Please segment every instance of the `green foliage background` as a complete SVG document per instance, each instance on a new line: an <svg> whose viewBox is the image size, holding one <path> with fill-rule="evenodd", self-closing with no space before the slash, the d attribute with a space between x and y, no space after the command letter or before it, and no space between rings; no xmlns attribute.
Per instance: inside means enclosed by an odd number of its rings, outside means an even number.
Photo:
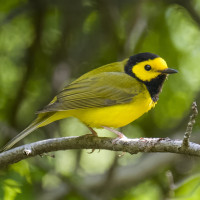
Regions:
<svg viewBox="0 0 200 200"><path fill-rule="evenodd" d="M169 78L165 85L158 104L154 109L122 130L129 137L159 137L182 138L189 118L191 103L195 100L200 104L200 9L200 0L126 0L122 1L118 0L54 0L14 0L6 1L0 0L0 142L1 146L23 129L35 118L35 112L48 103L61 88L82 74L99 66L120 60L139 52L153 52L163 57L171 68L178 69L179 73ZM120 157L114 152L103 151L90 154L84 151L65 151L55 152L55 156L49 155L27 159L0 171L0 199L10 200L27 199L70 199L74 200L81 199L145 200L154 199L181 199L194 200L199 199L200 192L199 181L199 159L183 156L171 156L169 160L162 159L162 154L157 157L150 155L125 155ZM27 143L48 138L75 135L82 135L88 133L88 129L76 119L70 118L52 124L36 131L22 142ZM198 117L191 140L200 143L199 132L200 127ZM100 136L115 137L110 133L104 130L98 130ZM129 179L122 177L128 166L132 168ZM149 159L145 169L138 169L142 162ZM131 177L135 170L139 170L137 177ZM117 177L121 184L115 184L113 177ZM175 184L169 182L171 173Z"/></svg>

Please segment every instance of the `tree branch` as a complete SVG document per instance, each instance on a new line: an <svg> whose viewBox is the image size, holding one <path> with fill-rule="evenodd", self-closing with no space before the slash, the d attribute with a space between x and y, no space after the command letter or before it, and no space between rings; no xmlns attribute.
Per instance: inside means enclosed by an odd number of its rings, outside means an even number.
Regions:
<svg viewBox="0 0 200 200"><path fill-rule="evenodd" d="M169 152L173 153L184 154L194 156L200 156L200 145L195 143L190 142L188 148L181 148L182 140L172 140L168 138L153 138L131 139L121 139L116 141L112 138L100 137L86 136L82 136L78 137L74 136L72 137L66 137L50 139L37 142L15 148L0 154L0 168L7 166L7 165L15 163L27 158L32 157L53 151L75 149L103 149L107 150L127 152L131 154L136 154L139 152Z"/></svg>

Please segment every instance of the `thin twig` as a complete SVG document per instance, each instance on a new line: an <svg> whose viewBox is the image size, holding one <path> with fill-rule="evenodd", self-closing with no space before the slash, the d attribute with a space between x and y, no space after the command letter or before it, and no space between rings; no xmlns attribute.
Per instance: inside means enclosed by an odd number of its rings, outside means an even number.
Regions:
<svg viewBox="0 0 200 200"><path fill-rule="evenodd" d="M182 142L182 147L184 147L184 148L189 146L189 139L192 133L192 130L194 125L196 121L195 120L198 114L197 106L196 102L193 102L192 105L192 113L190 117L190 119L188 123L186 131L184 135L183 144Z"/></svg>
<svg viewBox="0 0 200 200"><path fill-rule="evenodd" d="M173 197L174 197L174 188L175 188L174 184L174 180L172 172L168 170L166 173L166 176L168 180L169 186L169 190L168 195L169 199Z"/></svg>

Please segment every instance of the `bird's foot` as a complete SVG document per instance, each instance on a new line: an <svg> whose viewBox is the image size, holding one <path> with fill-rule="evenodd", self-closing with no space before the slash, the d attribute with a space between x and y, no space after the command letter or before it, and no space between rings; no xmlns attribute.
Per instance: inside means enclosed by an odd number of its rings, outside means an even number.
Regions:
<svg viewBox="0 0 200 200"><path fill-rule="evenodd" d="M102 126L103 128L107 130L116 134L117 135L117 139L116 137L112 142L114 144L121 139L127 139L127 137L122 133L121 132L111 128L110 127Z"/></svg>
<svg viewBox="0 0 200 200"><path fill-rule="evenodd" d="M92 132L83 136L85 136L88 137L86 136L92 137L90 136L94 137L98 137L98 135L96 131L90 127L87 128ZM90 153L89 151L88 154L92 154L96 149L92 149ZM99 151L100 153L100 150Z"/></svg>
<svg viewBox="0 0 200 200"><path fill-rule="evenodd" d="M92 154L96 149L92 149L90 153L89 151L88 154ZM100 149L99 149L97 153L101 152L100 151Z"/></svg>

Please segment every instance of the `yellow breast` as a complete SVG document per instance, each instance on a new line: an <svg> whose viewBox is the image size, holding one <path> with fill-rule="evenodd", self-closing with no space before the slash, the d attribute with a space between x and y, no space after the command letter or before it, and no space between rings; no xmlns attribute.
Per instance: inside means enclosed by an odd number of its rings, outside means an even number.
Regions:
<svg viewBox="0 0 200 200"><path fill-rule="evenodd" d="M101 128L103 126L112 127L116 128L125 126L133 121L138 118L153 107L155 106L155 104L152 100L148 92L149 91L143 91L145 92L141 93L135 97L131 103L112 106L101 108L94 108L79 110L70 111L72 116L73 116L79 119L84 123L91 127Z"/></svg>

